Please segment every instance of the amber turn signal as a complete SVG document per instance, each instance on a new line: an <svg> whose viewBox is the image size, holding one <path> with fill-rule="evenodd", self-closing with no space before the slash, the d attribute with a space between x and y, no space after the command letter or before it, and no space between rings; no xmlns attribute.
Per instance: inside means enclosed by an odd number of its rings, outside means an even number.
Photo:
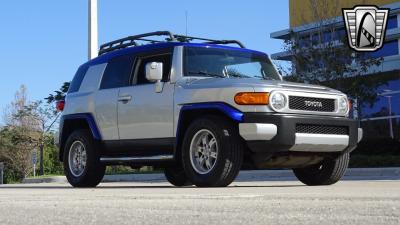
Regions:
<svg viewBox="0 0 400 225"><path fill-rule="evenodd" d="M263 92L240 92L242 93L237 93L234 98L235 103L239 105L268 105L269 103L269 93Z"/></svg>

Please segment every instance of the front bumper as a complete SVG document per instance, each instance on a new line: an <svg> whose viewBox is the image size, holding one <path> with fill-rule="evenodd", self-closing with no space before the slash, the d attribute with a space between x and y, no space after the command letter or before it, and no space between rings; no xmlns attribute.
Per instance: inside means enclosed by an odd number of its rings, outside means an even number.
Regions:
<svg viewBox="0 0 400 225"><path fill-rule="evenodd" d="M309 115L281 114L259 113L245 113L243 119L243 123L239 123L239 133L247 143L251 151L256 152L341 152L349 152L355 149L362 136L362 129L358 127L358 121L346 118ZM318 133L312 132L308 133L300 132L296 132L296 126L300 124L315 125L326 127L330 126L346 128L346 133L337 134L329 133Z"/></svg>

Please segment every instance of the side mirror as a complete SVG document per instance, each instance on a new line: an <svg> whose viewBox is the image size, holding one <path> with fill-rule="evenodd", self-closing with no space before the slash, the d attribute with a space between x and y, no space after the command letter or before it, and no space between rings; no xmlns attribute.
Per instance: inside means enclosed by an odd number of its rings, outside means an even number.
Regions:
<svg viewBox="0 0 400 225"><path fill-rule="evenodd" d="M163 63L159 62L149 62L151 63L147 63L145 67L145 71L146 79L150 81L151 82L158 82L162 80L163 70Z"/></svg>

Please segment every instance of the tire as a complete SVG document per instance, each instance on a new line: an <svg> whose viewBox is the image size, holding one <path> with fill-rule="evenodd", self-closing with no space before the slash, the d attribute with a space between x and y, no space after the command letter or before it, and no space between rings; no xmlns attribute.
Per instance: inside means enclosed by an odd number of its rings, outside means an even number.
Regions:
<svg viewBox="0 0 400 225"><path fill-rule="evenodd" d="M164 173L165 176L168 181L169 182L173 185L178 187L187 186L191 185L191 183L187 177L182 167L174 166L176 167L171 167L165 168Z"/></svg>
<svg viewBox="0 0 400 225"><path fill-rule="evenodd" d="M68 138L65 145L64 150L63 160L64 168L64 172L66 176L69 183L74 187L94 187L98 185L104 177L105 171L105 165L101 164L99 155L96 151L96 144L92 137L90 131L86 130L77 130L72 133ZM76 160L69 160L72 158L76 158ZM83 149L80 153L79 149ZM79 158L81 161L77 162Z"/></svg>
<svg viewBox="0 0 400 225"><path fill-rule="evenodd" d="M244 147L240 136L239 135L237 126L224 118L216 116L208 116L196 120L189 126L185 134L182 146L182 164L187 177L192 183L199 187L224 187L229 185L235 179L239 172L242 164Z"/></svg>
<svg viewBox="0 0 400 225"><path fill-rule="evenodd" d="M340 156L335 159L326 159L320 163L316 165L309 166L304 168L293 169L295 176L303 183L310 186L325 185L331 185L337 182L341 179L345 172L348 166L350 157L348 152Z"/></svg>

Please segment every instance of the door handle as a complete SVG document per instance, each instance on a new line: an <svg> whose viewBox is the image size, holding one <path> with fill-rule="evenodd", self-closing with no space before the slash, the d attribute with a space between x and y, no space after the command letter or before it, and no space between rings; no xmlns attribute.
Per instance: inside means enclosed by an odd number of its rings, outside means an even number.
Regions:
<svg viewBox="0 0 400 225"><path fill-rule="evenodd" d="M118 97L118 101L119 101L125 104L126 103L130 101L131 101L132 97L131 95L127 95L125 96L120 96Z"/></svg>

